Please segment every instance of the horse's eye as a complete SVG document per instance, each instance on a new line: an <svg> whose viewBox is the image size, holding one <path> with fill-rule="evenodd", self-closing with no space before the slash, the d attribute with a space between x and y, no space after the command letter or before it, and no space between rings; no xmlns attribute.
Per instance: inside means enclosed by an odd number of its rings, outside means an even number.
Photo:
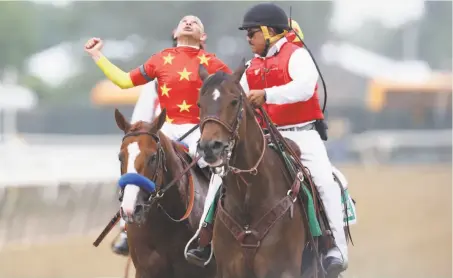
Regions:
<svg viewBox="0 0 453 278"><path fill-rule="evenodd" d="M155 154L151 155L151 157L149 159L148 163L152 163L156 161L157 155L158 154Z"/></svg>
<svg viewBox="0 0 453 278"><path fill-rule="evenodd" d="M200 109L201 107L201 106L199 102L197 102L197 105Z"/></svg>
<svg viewBox="0 0 453 278"><path fill-rule="evenodd" d="M232 100L231 105L236 106L238 104L238 100L237 99L233 99L235 100Z"/></svg>
<svg viewBox="0 0 453 278"><path fill-rule="evenodd" d="M120 152L118 155L118 158L120 162L123 162L124 158L124 153Z"/></svg>

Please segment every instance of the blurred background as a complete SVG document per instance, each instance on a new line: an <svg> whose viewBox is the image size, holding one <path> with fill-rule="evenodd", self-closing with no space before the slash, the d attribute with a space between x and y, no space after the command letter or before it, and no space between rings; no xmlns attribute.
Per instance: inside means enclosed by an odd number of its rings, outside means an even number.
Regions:
<svg viewBox="0 0 453 278"><path fill-rule="evenodd" d="M79 2L63 1L0 1L0 278L123 277L126 259L110 252L110 243L118 230L113 231L97 249L91 244L119 207L115 182L119 175L119 163L116 159L122 137L114 121L114 107L118 108L130 118L137 97L147 86L122 91L111 84L83 50L83 44L92 36L105 39L104 54L126 72L140 65L152 54L171 45L171 33L182 16L192 14L200 16L208 33L207 50L215 53L231 67L236 67L241 59L252 57L243 32L237 29L245 12L255 2L172 2ZM299 23L305 36L305 41L318 63L327 85L328 100L326 117L329 125L329 139L326 143L332 162L348 177L350 194L357 200L358 223L351 228L355 246L350 247L350 262L346 277L452 277L451 161L452 155L452 3L448 1L354 1L323 1L278 2Z"/></svg>

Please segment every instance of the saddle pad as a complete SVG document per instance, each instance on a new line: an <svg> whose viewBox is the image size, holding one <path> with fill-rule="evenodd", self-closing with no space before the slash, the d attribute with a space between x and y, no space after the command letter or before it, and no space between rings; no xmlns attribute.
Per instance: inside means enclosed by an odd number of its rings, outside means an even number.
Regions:
<svg viewBox="0 0 453 278"><path fill-rule="evenodd" d="M356 224L357 220L356 214L356 210L355 205L350 195L349 194L348 189L344 189L344 194L342 197L342 204L344 219L344 225L345 227L349 221L349 225L351 225ZM345 212L344 205L346 201L347 208L347 212Z"/></svg>
<svg viewBox="0 0 453 278"><path fill-rule="evenodd" d="M305 194L307 197L307 202L306 206L307 210L309 227L310 231L313 236L321 236L322 234L319 222L317 218L314 206L314 202L312 196L310 192L304 183L302 183L301 188L302 186L302 189L299 194ZM286 152L283 152L286 164L287 167L291 167L292 164L291 159ZM278 152L278 151L274 144L270 143L269 146ZM293 170L295 169L290 169Z"/></svg>
<svg viewBox="0 0 453 278"><path fill-rule="evenodd" d="M314 237L317 236L321 236L322 234L321 230L320 225L317 218L311 193L310 192L304 183L302 186L304 194L307 196L307 209L308 219L310 231Z"/></svg>

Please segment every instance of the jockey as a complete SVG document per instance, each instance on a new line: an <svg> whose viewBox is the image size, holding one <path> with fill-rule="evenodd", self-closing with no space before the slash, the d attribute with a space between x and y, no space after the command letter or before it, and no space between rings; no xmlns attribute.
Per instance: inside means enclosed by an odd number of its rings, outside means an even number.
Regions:
<svg viewBox="0 0 453 278"><path fill-rule="evenodd" d="M176 46L165 49L153 55L141 66L127 73L112 64L101 52L103 45L102 39L94 38L90 39L85 45L85 51L89 53L99 67L110 80L122 89L143 85L149 82L157 81L154 86L149 87L148 94L152 94L152 88L157 88L157 93L160 106L167 109L167 121L160 130L171 139L175 140L183 135L199 123L199 109L196 104L198 97L198 90L203 85L198 73L198 66L202 63L210 74L220 70L231 74L230 68L214 55L204 50L204 42L207 37L201 20L195 16L189 15L182 18L174 32ZM147 111L152 104L142 105L142 101L146 101L147 97L140 98L134 111L135 121L141 120L149 122L151 114ZM197 128L181 142L188 145L190 154L195 155L198 140L201 132ZM119 238L123 248L118 252L122 254L126 253L126 232ZM212 179L216 189L221 185L221 178ZM206 167L206 163L200 158L199 167Z"/></svg>
<svg viewBox="0 0 453 278"><path fill-rule="evenodd" d="M160 106L158 100L158 84L156 80L153 80L143 86L138 99L134 108L131 119L131 123L134 123L140 121L152 122L153 119L159 115L161 111ZM129 253L129 249L127 239L126 226L126 222L121 217L120 222L120 231L117 237L113 241L111 246L113 252L119 255L127 256Z"/></svg>
<svg viewBox="0 0 453 278"><path fill-rule="evenodd" d="M320 135L324 126L322 121L324 117L318 101L317 82L319 75L315 65L310 55L306 49L300 47L301 42L287 41L290 37L288 16L281 8L272 3L262 3L254 6L244 16L243 25L238 29L247 31L247 40L255 57L247 63L248 67L241 80L241 84L251 103L257 106L262 105L283 136L295 141L301 150L301 161L309 170L323 202L331 229L337 245L328 251L323 261L323 266L329 277L336 277L348 267L348 254L346 238L343 229L343 219L340 188L334 181L332 173L332 167ZM207 259L201 247L189 251L190 255L201 261ZM268 68L274 69L269 72Z"/></svg>
<svg viewBox="0 0 453 278"><path fill-rule="evenodd" d="M200 231L196 233L200 235L200 242L205 242L199 245L196 249L192 249L187 252L187 256L194 261L204 263L206 264L210 253L210 246L209 241L211 240L212 234L213 223L213 219L203 219L205 220ZM295 31L291 31L286 33L286 38L293 43L299 46L302 46L302 42L294 32ZM296 32L298 33L299 37L303 38L303 34L299 25L295 20L291 20L291 25ZM203 240L201 235L205 235L207 239ZM211 211L215 208L210 208ZM208 213L206 211L204 215ZM214 215L212 212L210 215Z"/></svg>
<svg viewBox="0 0 453 278"><path fill-rule="evenodd" d="M287 15L280 7L271 3L263 3L253 7L246 13L241 30L247 30L248 41L255 56L250 62L241 82L250 102L255 105L262 105L283 136L296 142L301 151L301 161L309 170L322 200L333 235L337 246L332 248L328 251L323 264L327 272L327 277L336 277L347 268L347 244L343 226L343 218L341 200L341 190L334 180L332 173L332 166L320 135L325 131L323 122L324 116L319 103L317 89L317 83L319 75L313 60L307 50L289 42L285 36L289 28ZM278 70L264 71L264 67L274 67ZM266 88L260 78L266 79ZM261 74L254 73L261 70Z"/></svg>

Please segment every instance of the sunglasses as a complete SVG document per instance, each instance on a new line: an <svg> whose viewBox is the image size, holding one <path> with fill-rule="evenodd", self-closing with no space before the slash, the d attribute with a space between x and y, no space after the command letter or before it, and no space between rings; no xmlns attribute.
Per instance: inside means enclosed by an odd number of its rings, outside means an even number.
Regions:
<svg viewBox="0 0 453 278"><path fill-rule="evenodd" d="M256 33L261 31L261 29L250 29L252 30L248 30L247 33L247 38L248 36L251 40L254 36L255 34Z"/></svg>

